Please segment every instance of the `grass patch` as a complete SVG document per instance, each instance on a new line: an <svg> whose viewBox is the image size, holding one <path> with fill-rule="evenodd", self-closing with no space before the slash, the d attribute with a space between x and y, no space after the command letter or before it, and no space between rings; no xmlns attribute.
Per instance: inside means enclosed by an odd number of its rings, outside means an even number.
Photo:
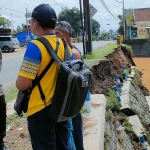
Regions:
<svg viewBox="0 0 150 150"><path fill-rule="evenodd" d="M109 90L108 96L106 96L107 102L107 107L111 109L115 109L113 108L120 110L121 106L117 99L117 97L115 91L113 89L109 88L108 90Z"/></svg>
<svg viewBox="0 0 150 150"><path fill-rule="evenodd" d="M13 122L17 125L19 125L25 122L27 117L25 113L23 116L24 117L20 117L15 113L7 117L6 123L9 124Z"/></svg>
<svg viewBox="0 0 150 150"><path fill-rule="evenodd" d="M135 68L134 67L135 75L132 81L131 80L132 84L141 85L142 85L141 77L140 76L139 71Z"/></svg>
<svg viewBox="0 0 150 150"><path fill-rule="evenodd" d="M114 48L117 48L119 46L116 44L110 44L97 50L92 52L91 54L87 54L85 57L85 59L105 59L107 55L112 53L114 50Z"/></svg>
<svg viewBox="0 0 150 150"><path fill-rule="evenodd" d="M114 50L114 48L116 48L119 46L116 44L110 44L97 50L92 52L91 54L86 54L83 59L84 59L84 61L89 68L91 68L95 65L97 65L100 61L100 59L106 59L106 57L107 55L112 53Z"/></svg>
<svg viewBox="0 0 150 150"><path fill-rule="evenodd" d="M6 102L8 102L16 98L17 97L18 89L14 86L12 87L6 92L5 93L5 98Z"/></svg>

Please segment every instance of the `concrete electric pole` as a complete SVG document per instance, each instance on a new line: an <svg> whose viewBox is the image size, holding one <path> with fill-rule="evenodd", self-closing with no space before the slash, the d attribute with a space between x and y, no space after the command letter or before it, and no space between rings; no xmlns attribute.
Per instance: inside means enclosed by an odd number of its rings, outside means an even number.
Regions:
<svg viewBox="0 0 150 150"><path fill-rule="evenodd" d="M125 17L124 6L124 0L122 0L123 6L123 21L124 33L124 39L126 39L126 22L125 19L126 21Z"/></svg>
<svg viewBox="0 0 150 150"><path fill-rule="evenodd" d="M90 13L89 0L83 0L84 14L84 21L85 35L86 50L86 53L91 53L93 51L92 46L92 40L91 25L91 17Z"/></svg>
<svg viewBox="0 0 150 150"><path fill-rule="evenodd" d="M86 55L85 46L85 37L84 39L85 35L84 29L83 20L82 9L82 5L81 0L79 0L80 10L80 14L81 22L82 34L83 32L82 36L83 48L84 57Z"/></svg>

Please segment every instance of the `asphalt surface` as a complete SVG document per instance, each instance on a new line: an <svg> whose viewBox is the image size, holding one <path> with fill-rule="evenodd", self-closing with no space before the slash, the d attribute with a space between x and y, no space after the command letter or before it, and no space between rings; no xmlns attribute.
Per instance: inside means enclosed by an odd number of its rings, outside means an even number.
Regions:
<svg viewBox="0 0 150 150"><path fill-rule="evenodd" d="M4 90L7 90L10 86L14 85L17 77L17 74L20 68L22 61L25 50L25 48L21 48L16 50L14 51L16 52L7 53L3 53L3 63L1 75L1 81L4 86ZM112 43L114 43L114 41L94 41L93 44L93 50L97 50L97 49ZM75 43L76 47L81 51L81 54L83 54L83 44L81 43Z"/></svg>

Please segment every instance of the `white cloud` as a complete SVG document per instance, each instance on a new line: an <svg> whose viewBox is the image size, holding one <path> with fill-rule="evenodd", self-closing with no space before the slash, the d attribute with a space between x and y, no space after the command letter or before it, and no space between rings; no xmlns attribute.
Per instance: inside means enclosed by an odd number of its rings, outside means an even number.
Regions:
<svg viewBox="0 0 150 150"><path fill-rule="evenodd" d="M78 8L79 8L79 0L10 0L0 0L0 8L3 7L4 7L22 12L24 13L21 13L17 12L2 8L2 9L8 13L12 13L13 20L15 21L15 26L20 25L24 22L25 22L25 17L24 17L26 10L26 8L31 11L39 4L44 3L49 3L55 10L57 14L60 12L62 7L66 7L71 8L75 6ZM116 21L106 10L102 5L100 1L101 0L90 0L90 3L98 10L96 14L95 14L93 18L97 20L102 24L106 24L107 25L103 25L103 28L105 28L105 30L109 30L110 28L114 29L118 28L118 20ZM122 14L122 3L119 3L115 0L105 0L105 2L108 7L113 15L117 18L118 13L119 14ZM135 8L146 7L150 5L150 0L124 0L125 8ZM9 14L2 14L7 16ZM107 24L110 24L109 27ZM123 0L119 0L117 1L121 1ZM0 13L1 15L1 11Z"/></svg>

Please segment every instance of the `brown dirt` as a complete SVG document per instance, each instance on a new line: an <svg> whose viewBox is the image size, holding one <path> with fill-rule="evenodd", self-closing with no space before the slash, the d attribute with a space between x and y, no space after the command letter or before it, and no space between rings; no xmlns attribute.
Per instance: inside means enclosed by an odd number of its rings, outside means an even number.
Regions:
<svg viewBox="0 0 150 150"><path fill-rule="evenodd" d="M26 118L25 118L21 119L21 121L22 122L19 126L18 124L13 122L10 124L11 128L11 130L7 132L7 134L4 140L5 141L5 145L11 149L12 150L32 150L30 139L30 138L27 127L27 123ZM88 118L84 118L83 121L83 130L85 130L85 129L90 127L94 125L96 123L93 123L86 125L89 120ZM85 137L88 134L84 134Z"/></svg>
<svg viewBox="0 0 150 150"><path fill-rule="evenodd" d="M142 76L142 81L143 85L149 90L150 93L150 65L149 67L150 63L150 58L135 58L133 59L136 65L136 68L140 70L141 71L143 75Z"/></svg>
<svg viewBox="0 0 150 150"><path fill-rule="evenodd" d="M6 144L4 144L12 150L32 150L31 146L30 139L28 132L26 119L25 117L22 121L22 122L19 126L18 124L13 122L10 124L11 128L11 130L7 132L7 134L5 138Z"/></svg>
<svg viewBox="0 0 150 150"><path fill-rule="evenodd" d="M92 94L102 94L107 95L108 91L108 88L111 88L116 85L116 81L115 76L117 74L119 74L121 81L123 80L123 71L122 66L125 66L132 65L132 62L129 60L133 58L124 57L126 56L124 55L123 51L119 48L111 54L107 56L107 59L109 60L100 61L98 65L93 66L91 70L92 72L92 77L90 90Z"/></svg>

